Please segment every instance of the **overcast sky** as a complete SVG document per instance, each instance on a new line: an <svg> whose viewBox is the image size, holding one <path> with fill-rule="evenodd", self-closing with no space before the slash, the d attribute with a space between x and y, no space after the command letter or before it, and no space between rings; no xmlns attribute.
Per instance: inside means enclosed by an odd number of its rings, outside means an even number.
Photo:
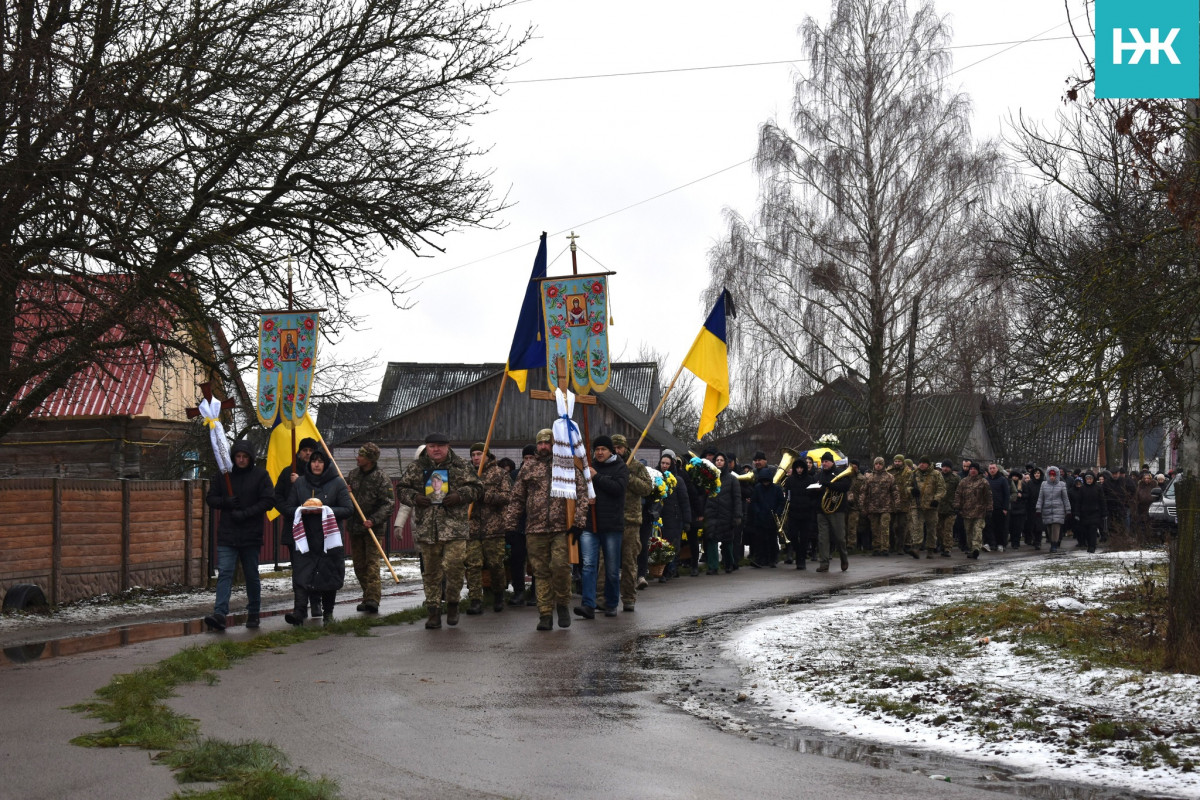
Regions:
<svg viewBox="0 0 1200 800"><path fill-rule="evenodd" d="M579 233L580 272L611 269L612 356L634 358L642 342L652 342L675 367L686 353L707 313L707 253L724 232L726 208L752 214L758 185L750 164L761 123L788 115L796 75L805 70L797 30L807 15L827 24L830 0L742 0L738 1L608 0L602 3L529 0L508 10L505 21L520 29L532 22L537 32L490 114L470 129L473 140L491 150L476 166L494 171L494 186L513 205L496 220L499 230L466 230L439 241L446 253L393 254L388 269L412 277L411 310L397 311L376 295L359 297L351 304L364 329L322 349L347 358L379 353L371 391L375 393L386 361L504 362L540 232L548 231L552 275L571 272L565 233ZM941 0L936 8L951 20L954 47L951 85L968 94L974 105L973 129L978 139L1006 136L1010 113L1051 121L1060 107L1065 78L1079 69L1083 59L1068 27L1068 12L1058 0L1011 0L1003 4L964 0ZM543 79L791 60L776 65L553 81ZM1013 45L1033 37L1053 40Z"/></svg>

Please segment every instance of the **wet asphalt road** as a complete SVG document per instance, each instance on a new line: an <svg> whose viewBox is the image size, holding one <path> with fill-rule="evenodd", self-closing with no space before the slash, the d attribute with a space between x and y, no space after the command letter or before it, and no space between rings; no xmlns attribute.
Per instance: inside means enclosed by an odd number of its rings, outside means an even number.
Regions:
<svg viewBox="0 0 1200 800"><path fill-rule="evenodd" d="M626 798L859 798L998 797L995 792L931 780L925 775L799 752L770 740L725 731L661 702L678 684L638 661L638 637L658 637L690 622L742 608L760 607L808 591L818 592L964 562L959 555L953 560L853 558L849 573L743 569L729 576L685 578L644 590L635 612L583 622L547 633L535 631L536 608L521 608L463 618L459 627L427 632L420 624L379 628L375 637L327 637L252 659L219 674L219 684L185 686L171 706L200 720L203 735L232 739L254 738L272 741L308 772L334 777L348 798ZM68 745L69 738L102 725L61 708L85 699L114 674L149 664L197 640L187 636L0 670L0 798L165 798L179 788L166 768L154 765L143 750L89 750ZM385 612L414 604L410 596L385 602ZM992 557L1004 561L1040 555L1025 551ZM239 638L253 635L239 627L224 635ZM264 621L264 631L284 624L275 618Z"/></svg>

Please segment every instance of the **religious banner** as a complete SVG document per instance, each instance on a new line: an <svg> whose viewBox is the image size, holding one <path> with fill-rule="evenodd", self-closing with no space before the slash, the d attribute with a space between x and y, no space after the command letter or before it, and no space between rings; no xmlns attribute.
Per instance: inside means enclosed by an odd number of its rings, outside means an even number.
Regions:
<svg viewBox="0 0 1200 800"><path fill-rule="evenodd" d="M549 389L559 389L558 358L565 358L570 384L564 382L562 388L581 394L604 391L610 381L610 365L607 337L608 323L608 293L606 275L578 275L547 278L540 281L546 345L546 364Z"/></svg>
<svg viewBox="0 0 1200 800"><path fill-rule="evenodd" d="M269 428L275 424L277 416L280 424L290 428L303 421L308 409L310 391L315 367L319 324L319 310L297 310L293 311L260 311L260 336L258 393L256 410L260 423Z"/></svg>

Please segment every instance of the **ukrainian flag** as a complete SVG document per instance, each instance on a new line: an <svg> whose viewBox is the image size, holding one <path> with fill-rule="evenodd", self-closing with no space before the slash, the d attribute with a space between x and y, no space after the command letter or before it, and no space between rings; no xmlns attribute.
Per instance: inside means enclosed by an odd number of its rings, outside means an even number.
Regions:
<svg viewBox="0 0 1200 800"><path fill-rule="evenodd" d="M286 425L277 423L272 430L269 442L265 469L273 482L284 468L291 465L293 457L292 444L292 431ZM295 440L298 444L303 438L312 438L320 442L323 441L310 416L306 412L302 419L297 422L295 429ZM279 510L272 509L266 513L272 521L279 516Z"/></svg>
<svg viewBox="0 0 1200 800"><path fill-rule="evenodd" d="M717 415L729 405L729 384L726 315L734 315L732 299L728 290L722 290L720 297L710 313L682 364L686 368L707 385L697 436L697 440L714 429Z"/></svg>
<svg viewBox="0 0 1200 800"><path fill-rule="evenodd" d="M518 320L506 366L506 374L514 380L521 392L525 392L528 370L546 366L546 347L540 336L543 326L543 313L539 280L547 276L547 234L543 232Z"/></svg>

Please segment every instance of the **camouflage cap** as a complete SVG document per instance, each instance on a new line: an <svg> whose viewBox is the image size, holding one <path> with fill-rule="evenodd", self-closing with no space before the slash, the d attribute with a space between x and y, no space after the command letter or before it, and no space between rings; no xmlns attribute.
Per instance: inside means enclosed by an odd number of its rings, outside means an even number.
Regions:
<svg viewBox="0 0 1200 800"><path fill-rule="evenodd" d="M614 447L624 447L628 448L628 442L626 436L619 434L614 434L610 437Z"/></svg>
<svg viewBox="0 0 1200 800"><path fill-rule="evenodd" d="M381 452L379 447L375 443L369 442L360 447L358 451L358 455L366 458L373 463L377 463Z"/></svg>
<svg viewBox="0 0 1200 800"><path fill-rule="evenodd" d="M473 443L470 447L470 452L483 452L486 446L485 442L480 441Z"/></svg>
<svg viewBox="0 0 1200 800"><path fill-rule="evenodd" d="M553 443L553 434L552 429L546 428L538 431L535 438L535 443L549 442Z"/></svg>

